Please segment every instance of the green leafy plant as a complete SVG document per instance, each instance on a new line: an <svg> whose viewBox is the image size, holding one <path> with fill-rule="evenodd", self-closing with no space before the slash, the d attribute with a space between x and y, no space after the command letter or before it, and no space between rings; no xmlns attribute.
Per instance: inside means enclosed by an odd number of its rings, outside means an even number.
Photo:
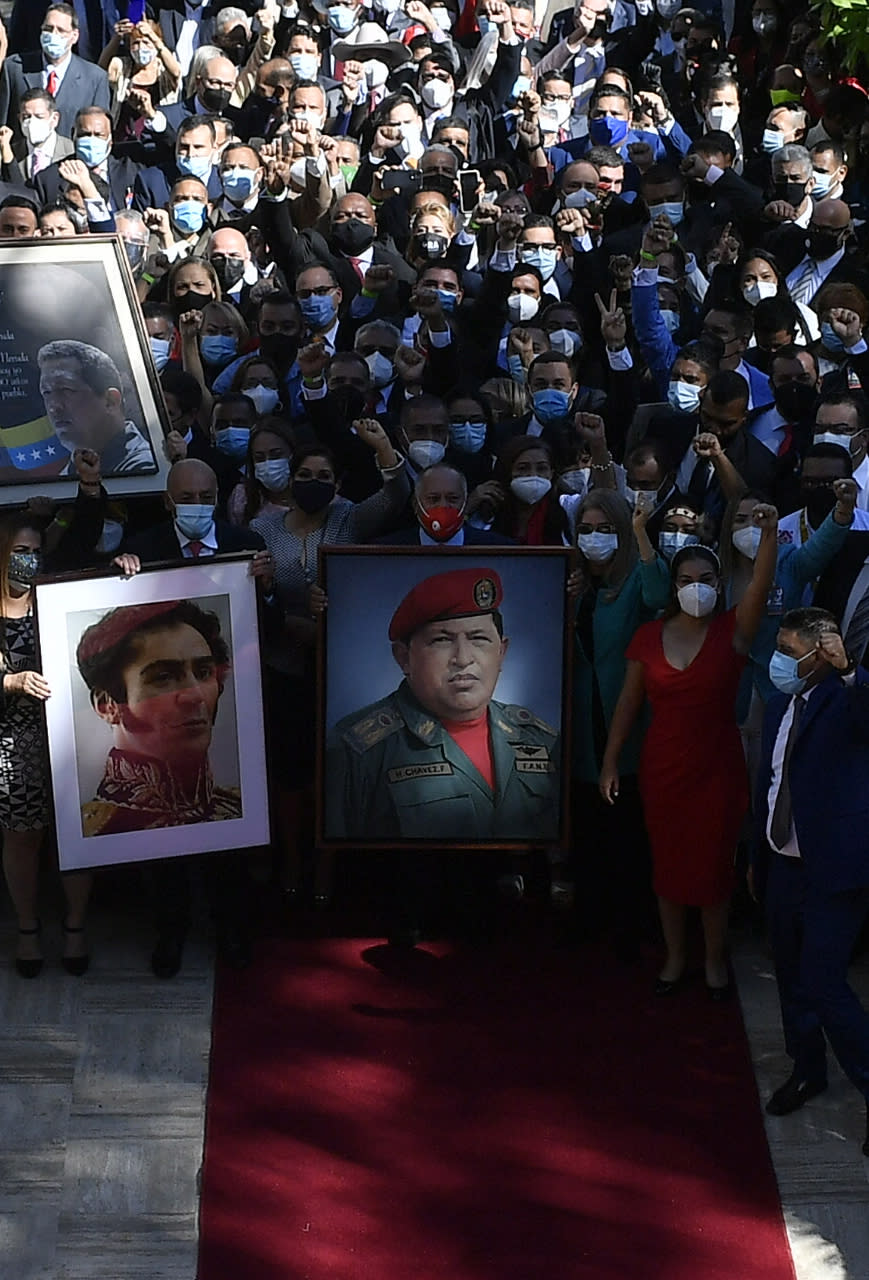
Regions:
<svg viewBox="0 0 869 1280"><path fill-rule="evenodd" d="M852 71L869 63L869 0L823 0L814 7L820 18L823 41L835 41L844 69Z"/></svg>

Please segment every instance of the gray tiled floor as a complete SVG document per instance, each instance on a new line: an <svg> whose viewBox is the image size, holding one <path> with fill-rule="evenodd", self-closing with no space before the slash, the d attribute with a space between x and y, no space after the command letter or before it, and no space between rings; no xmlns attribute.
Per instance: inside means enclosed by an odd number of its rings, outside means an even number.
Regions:
<svg viewBox="0 0 869 1280"><path fill-rule="evenodd" d="M0 1256L3 1275L19 1280L195 1280L197 1221L212 991L212 958L205 927L193 932L181 975L166 984L150 979L147 966L150 940L146 919L114 906L111 914L96 912L91 927L95 964L84 980L69 978L59 967L60 931L46 927L47 969L34 983L17 979L8 961L13 939L7 911L0 929ZM799 1280L869 1280L869 1161L862 1159L863 1111L860 1101L833 1064L830 1090L793 1117L766 1120ZM744 938L737 943L735 963L761 1098L789 1072L780 1041L774 982L763 944ZM856 976L861 993L869 1001L868 963Z"/></svg>

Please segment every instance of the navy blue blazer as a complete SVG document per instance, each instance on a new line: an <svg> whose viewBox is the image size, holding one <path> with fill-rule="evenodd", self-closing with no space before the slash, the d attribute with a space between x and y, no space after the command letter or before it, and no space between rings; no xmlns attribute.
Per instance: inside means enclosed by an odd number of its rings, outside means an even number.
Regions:
<svg viewBox="0 0 869 1280"><path fill-rule="evenodd" d="M811 890L828 895L869 885L869 673L858 669L853 686L847 687L839 676L833 673L814 689L804 711L790 761L789 775L795 830ZM766 839L769 788L772 776L772 755L777 733L790 699L781 693L771 697L765 713L755 807L756 849L762 854L770 852Z"/></svg>

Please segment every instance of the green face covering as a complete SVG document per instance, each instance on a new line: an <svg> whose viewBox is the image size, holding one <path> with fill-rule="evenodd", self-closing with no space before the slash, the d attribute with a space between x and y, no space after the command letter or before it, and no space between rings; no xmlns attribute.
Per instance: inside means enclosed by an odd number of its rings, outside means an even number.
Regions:
<svg viewBox="0 0 869 1280"><path fill-rule="evenodd" d="M797 103L801 101L800 95L786 89L772 89L770 92L770 100L774 108L793 103Z"/></svg>
<svg viewBox="0 0 869 1280"><path fill-rule="evenodd" d="M349 190L358 170L359 165L345 164L340 164L339 167L343 175L347 189Z"/></svg>

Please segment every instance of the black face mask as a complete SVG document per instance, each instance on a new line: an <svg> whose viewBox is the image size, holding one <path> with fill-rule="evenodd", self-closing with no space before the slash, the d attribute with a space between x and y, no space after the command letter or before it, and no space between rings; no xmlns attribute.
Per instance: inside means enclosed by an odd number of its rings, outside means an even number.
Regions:
<svg viewBox="0 0 869 1280"><path fill-rule="evenodd" d="M173 312L177 317L188 311L200 311L208 304L215 300L213 295L190 291L180 297L176 297L172 302Z"/></svg>
<svg viewBox="0 0 869 1280"><path fill-rule="evenodd" d="M228 257L222 254L215 254L210 260L224 292L231 290L244 277L245 263L242 259Z"/></svg>
<svg viewBox="0 0 869 1280"><path fill-rule="evenodd" d="M775 405L784 418L791 424L805 419L812 413L817 395L817 390L814 386L794 381L782 385L775 389Z"/></svg>
<svg viewBox="0 0 869 1280"><path fill-rule="evenodd" d="M799 207L805 197L806 183L790 181L785 179L781 179L774 182L774 200L787 202L795 208Z"/></svg>
<svg viewBox="0 0 869 1280"><path fill-rule="evenodd" d="M365 396L357 388L347 385L343 385L329 391L329 400L332 411L337 413L342 420L349 423L364 415L366 404Z"/></svg>
<svg viewBox="0 0 869 1280"><path fill-rule="evenodd" d="M143 266L146 247L144 243L122 241L126 255L133 273L136 274Z"/></svg>
<svg viewBox="0 0 869 1280"><path fill-rule="evenodd" d="M373 241L375 233L375 228L362 220L352 216L349 220L335 225L332 229L332 240L339 251L350 256L356 256L365 251Z"/></svg>
<svg viewBox="0 0 869 1280"><path fill-rule="evenodd" d="M297 356L299 345L299 338L279 333L274 333L259 337L259 348L261 355L281 371L291 368Z"/></svg>
<svg viewBox="0 0 869 1280"><path fill-rule="evenodd" d="M447 175L432 173L424 175L422 187L423 191L431 191L439 193L451 202L456 200L457 194L457 189L455 181Z"/></svg>
<svg viewBox="0 0 869 1280"><path fill-rule="evenodd" d="M424 233L413 237L413 247L415 256L426 261L434 261L444 257L450 242L446 236L435 233Z"/></svg>
<svg viewBox="0 0 869 1280"><path fill-rule="evenodd" d="M231 98L232 91L225 89L214 89L206 87L202 89L199 96L202 103L210 112L220 115L224 112Z"/></svg>
<svg viewBox="0 0 869 1280"><path fill-rule="evenodd" d="M800 490L800 497L805 507L808 522L813 529L818 529L833 509L836 503L836 496L832 486L828 488L805 490Z"/></svg>
<svg viewBox="0 0 869 1280"><path fill-rule="evenodd" d="M823 261L832 256L841 246L840 233L810 228L806 240L806 246L809 254L813 259Z"/></svg>
<svg viewBox="0 0 869 1280"><path fill-rule="evenodd" d="M295 479L292 483L292 490L293 498L299 508L307 514L313 514L324 509L333 500L336 490L335 483L317 479L307 479L303 480Z"/></svg>

